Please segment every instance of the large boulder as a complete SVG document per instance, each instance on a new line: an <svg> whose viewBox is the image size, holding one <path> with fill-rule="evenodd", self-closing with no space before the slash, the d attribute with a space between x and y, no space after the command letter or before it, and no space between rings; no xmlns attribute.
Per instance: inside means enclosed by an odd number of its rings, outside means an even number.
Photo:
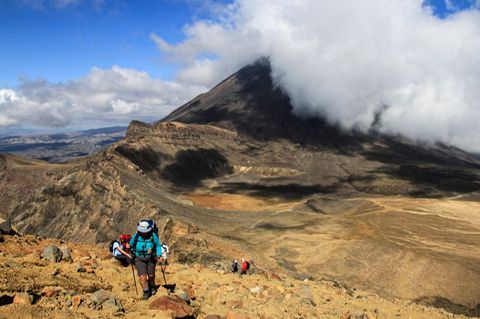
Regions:
<svg viewBox="0 0 480 319"><path fill-rule="evenodd" d="M175 296L164 296L157 298L150 303L149 307L150 309L166 311L165 310L171 311L174 318L184 318L189 317L193 315L193 308L188 305L186 301L185 301L179 297L174 295Z"/></svg>
<svg viewBox="0 0 480 319"><path fill-rule="evenodd" d="M60 249L56 246L55 245L52 245L45 247L42 253L42 258L43 258L52 262L60 262L62 259L62 253Z"/></svg>

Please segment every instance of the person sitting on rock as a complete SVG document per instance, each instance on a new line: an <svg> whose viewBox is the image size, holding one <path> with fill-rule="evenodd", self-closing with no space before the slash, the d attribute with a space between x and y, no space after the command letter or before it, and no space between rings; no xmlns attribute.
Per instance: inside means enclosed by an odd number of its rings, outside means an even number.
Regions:
<svg viewBox="0 0 480 319"><path fill-rule="evenodd" d="M163 260L162 256L163 250L161 243L157 235L152 230L152 225L147 221L143 220L138 223L137 231L132 237L130 244L132 253L139 278L140 283L143 289L143 295L142 299L147 299L156 293L155 278L155 270L157 262L162 262Z"/></svg>
<svg viewBox="0 0 480 319"><path fill-rule="evenodd" d="M169 252L169 247L164 243L162 243L163 254L162 255L164 265L168 265L168 261L167 260Z"/></svg>
<svg viewBox="0 0 480 319"><path fill-rule="evenodd" d="M115 259L119 261L122 265L126 267L130 265L132 256L129 254L130 250L130 245L129 240L130 242L131 236L128 234L124 234L120 236L118 241L114 241L112 248L112 253Z"/></svg>

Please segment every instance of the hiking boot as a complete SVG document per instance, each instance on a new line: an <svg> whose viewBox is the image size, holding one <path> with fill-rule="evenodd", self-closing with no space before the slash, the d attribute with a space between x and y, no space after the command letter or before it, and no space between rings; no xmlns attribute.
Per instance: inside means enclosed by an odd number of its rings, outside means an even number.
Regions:
<svg viewBox="0 0 480 319"><path fill-rule="evenodd" d="M157 289L153 286L151 287L150 288L150 293L151 295L155 295L157 293Z"/></svg>
<svg viewBox="0 0 480 319"><path fill-rule="evenodd" d="M143 297L142 295L142 300L146 300L150 298L151 296L151 291L149 290L144 290Z"/></svg>

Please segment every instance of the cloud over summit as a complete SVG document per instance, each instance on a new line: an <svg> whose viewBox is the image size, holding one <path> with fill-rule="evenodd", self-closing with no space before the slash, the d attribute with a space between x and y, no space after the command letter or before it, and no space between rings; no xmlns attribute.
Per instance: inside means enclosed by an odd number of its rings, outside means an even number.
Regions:
<svg viewBox="0 0 480 319"><path fill-rule="evenodd" d="M195 79L197 83L210 86L227 74L261 56L269 56L275 81L290 94L298 114L325 116L347 128L369 129L381 110L381 131L404 134L409 137L445 141L470 149L480 150L480 133L477 129L480 117L480 12L475 9L458 12L443 19L433 16L433 9L419 0L376 0L354 1L345 0L329 1L307 0L290 1L284 0L239 0L224 8L222 17L217 21L200 21L185 28L187 40L174 46L153 35L152 37L161 50L184 66L179 75L182 80Z"/></svg>

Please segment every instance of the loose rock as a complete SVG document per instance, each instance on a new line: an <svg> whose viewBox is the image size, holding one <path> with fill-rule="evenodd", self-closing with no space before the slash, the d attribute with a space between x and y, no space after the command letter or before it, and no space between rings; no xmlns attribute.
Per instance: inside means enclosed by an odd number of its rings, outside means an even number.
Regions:
<svg viewBox="0 0 480 319"><path fill-rule="evenodd" d="M75 310L77 308L82 304L83 300L81 296L80 295L76 295L72 297L72 306Z"/></svg>
<svg viewBox="0 0 480 319"><path fill-rule="evenodd" d="M51 276L54 277L58 275L59 273L60 275L60 269L56 267L55 267L53 271L51 272Z"/></svg>
<svg viewBox="0 0 480 319"><path fill-rule="evenodd" d="M100 289L91 295L90 300L94 306L100 306L105 302L110 299L113 299L114 297L112 293L106 290L102 289Z"/></svg>
<svg viewBox="0 0 480 319"><path fill-rule="evenodd" d="M13 301L14 304L23 304L30 305L34 303L35 299L33 295L26 293L19 293L15 294Z"/></svg>
<svg viewBox="0 0 480 319"><path fill-rule="evenodd" d="M68 262L73 262L73 259L71 255L72 250L68 247L63 247L61 248L62 256L62 260Z"/></svg>
<svg viewBox="0 0 480 319"><path fill-rule="evenodd" d="M175 296L163 296L156 299L151 302L149 306L150 309L161 310L168 310L172 311L172 315L176 318L181 318L191 316L193 315L193 308L188 305L184 300L179 297L174 295Z"/></svg>
<svg viewBox="0 0 480 319"><path fill-rule="evenodd" d="M254 294L259 294L261 293L263 289L261 287L257 286L255 287L250 289L251 293Z"/></svg>
<svg viewBox="0 0 480 319"><path fill-rule="evenodd" d="M76 266L76 272L86 272L86 268L80 263L79 262Z"/></svg>
<svg viewBox="0 0 480 319"><path fill-rule="evenodd" d="M124 310L122 304L115 298L111 298L107 300L102 304L102 309L107 310L109 310L115 312L123 312Z"/></svg>
<svg viewBox="0 0 480 319"><path fill-rule="evenodd" d="M46 246L42 253L42 258L43 258L52 262L60 262L62 259L62 253L60 249L56 246L55 245Z"/></svg>

